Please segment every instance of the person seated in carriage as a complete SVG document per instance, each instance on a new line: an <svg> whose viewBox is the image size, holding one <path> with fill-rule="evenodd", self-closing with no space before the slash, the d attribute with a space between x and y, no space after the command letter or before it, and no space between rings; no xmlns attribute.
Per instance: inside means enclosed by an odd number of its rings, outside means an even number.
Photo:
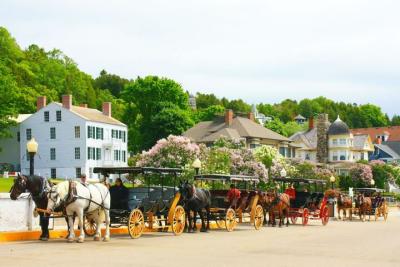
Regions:
<svg viewBox="0 0 400 267"><path fill-rule="evenodd" d="M296 191L293 185L294 184L290 184L288 188L285 190L285 194L287 194L288 195L291 202L295 200L296 196Z"/></svg>
<svg viewBox="0 0 400 267"><path fill-rule="evenodd" d="M234 207L236 208L238 201L240 198L241 194L240 190L237 189L234 184L231 184L230 187L230 189L227 194L227 198L229 203L229 207Z"/></svg>
<svg viewBox="0 0 400 267"><path fill-rule="evenodd" d="M382 197L380 192L378 192L374 200L374 207L377 208L381 206L384 200L383 197Z"/></svg>
<svg viewBox="0 0 400 267"><path fill-rule="evenodd" d="M129 191L127 187L125 187L121 179L122 178L117 178L115 183L116 184L110 187L111 204L111 208L114 209L128 209L128 207Z"/></svg>

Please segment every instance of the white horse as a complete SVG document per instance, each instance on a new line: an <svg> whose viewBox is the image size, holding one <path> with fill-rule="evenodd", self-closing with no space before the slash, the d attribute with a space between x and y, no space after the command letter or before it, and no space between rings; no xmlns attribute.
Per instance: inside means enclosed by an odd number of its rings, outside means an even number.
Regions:
<svg viewBox="0 0 400 267"><path fill-rule="evenodd" d="M110 220L109 214L110 204L110 196L108 188L104 185L99 183L84 185L79 182L71 181L73 182L65 181L52 187L49 193L47 211L52 212L56 206L57 207L62 205L64 206L68 217L69 233L68 242L73 242L75 237L73 219L76 214L79 220L80 235L77 242L81 243L84 242L85 236L83 225L84 225L84 216L94 220L97 225L96 233L94 239L96 241L100 241L101 235L101 226L105 219L106 229L103 241L110 241L110 232L109 228ZM69 194L70 188L70 183L74 183L71 185L76 188L76 194L71 195Z"/></svg>

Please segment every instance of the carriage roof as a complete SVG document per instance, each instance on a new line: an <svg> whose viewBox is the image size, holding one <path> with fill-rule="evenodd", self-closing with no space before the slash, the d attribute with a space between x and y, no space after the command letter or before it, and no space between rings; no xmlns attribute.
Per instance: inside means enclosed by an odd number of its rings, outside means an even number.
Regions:
<svg viewBox="0 0 400 267"><path fill-rule="evenodd" d="M202 174L200 175L195 175L194 178L196 180L200 180L219 181L237 181L254 182L258 183L260 181L259 178L258 178L254 176L238 175L228 174Z"/></svg>
<svg viewBox="0 0 400 267"><path fill-rule="evenodd" d="M327 184L327 182L326 180L312 179L294 178L273 178L273 180L278 182L295 183L299 183L316 184Z"/></svg>
<svg viewBox="0 0 400 267"><path fill-rule="evenodd" d="M183 170L179 168L167 168L145 167L96 167L93 171L94 173L109 174L132 174L136 175L143 174L152 174L171 175L169 174L177 175L183 172Z"/></svg>

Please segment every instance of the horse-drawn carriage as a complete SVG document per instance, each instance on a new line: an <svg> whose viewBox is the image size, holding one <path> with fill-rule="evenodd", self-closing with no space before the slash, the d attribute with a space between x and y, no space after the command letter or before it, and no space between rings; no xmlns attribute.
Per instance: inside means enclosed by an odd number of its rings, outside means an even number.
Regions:
<svg viewBox="0 0 400 267"><path fill-rule="evenodd" d="M302 225L307 225L310 220L320 220L324 226L329 222L329 218L328 199L323 192L326 186L327 181L323 180L311 179L289 178L275 178L274 181L284 184L280 187L283 188L285 184L291 184L295 185L295 188L303 187L303 191L297 190L295 192L295 198L290 201L289 217L290 217L292 224L296 224L298 218L302 218Z"/></svg>
<svg viewBox="0 0 400 267"><path fill-rule="evenodd" d="M125 204L117 208L113 208L113 202L120 200L111 198L110 221L112 227L116 227L127 226L131 238L140 238L145 229L152 230L166 231L170 228L175 235L180 235L183 231L185 227L185 213L183 207L179 205L180 199L180 194L175 186L164 186L164 179L172 177L174 184L179 174L183 171L181 169L173 168L133 167L109 168L94 168L94 173L102 173L103 175L116 174L128 174L134 176L143 176L147 183L147 187L136 187L129 189L129 193ZM97 227L94 221L86 220L84 228L87 235L92 235ZM151 177L158 179L161 184L160 186L151 186Z"/></svg>
<svg viewBox="0 0 400 267"><path fill-rule="evenodd" d="M367 214L370 219L373 215L376 222L381 216L386 222L388 217L389 209L385 198L381 197L381 193L385 191L384 190L373 188L354 188L355 197L354 206L351 211L350 219L352 219L352 215L358 215L362 221L365 221Z"/></svg>
<svg viewBox="0 0 400 267"><path fill-rule="evenodd" d="M257 231L262 227L264 219L263 207L259 204L260 197L259 192L255 189L255 185L259 182L258 178L252 176L236 175L210 174L201 174L194 177L195 181L207 181L212 183L217 182L225 184L226 183L236 184L241 183L243 188L240 189L240 198L234 203L230 203L227 201L227 197L229 190L225 189L216 189L210 190L211 196L210 220L215 221L220 228L224 228L228 231L233 231L237 223L251 223Z"/></svg>

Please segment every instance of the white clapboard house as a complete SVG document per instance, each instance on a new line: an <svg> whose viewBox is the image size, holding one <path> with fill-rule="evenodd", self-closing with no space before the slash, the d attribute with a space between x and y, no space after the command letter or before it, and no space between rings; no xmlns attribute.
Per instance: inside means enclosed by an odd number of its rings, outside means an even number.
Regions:
<svg viewBox="0 0 400 267"><path fill-rule="evenodd" d="M33 136L39 145L38 152L35 158L35 174L50 178L75 178L84 173L91 179L101 178L92 172L94 167L122 167L127 166L128 153L127 148L127 126L111 116L111 102L104 102L102 111L89 108L85 105L72 106L72 95L64 95L61 103L53 102L47 105L45 97L39 97L37 101L37 112L24 119L19 125L19 132L17 136L19 141L20 157L20 169L23 174L29 174L29 158L26 148L26 144Z"/></svg>

